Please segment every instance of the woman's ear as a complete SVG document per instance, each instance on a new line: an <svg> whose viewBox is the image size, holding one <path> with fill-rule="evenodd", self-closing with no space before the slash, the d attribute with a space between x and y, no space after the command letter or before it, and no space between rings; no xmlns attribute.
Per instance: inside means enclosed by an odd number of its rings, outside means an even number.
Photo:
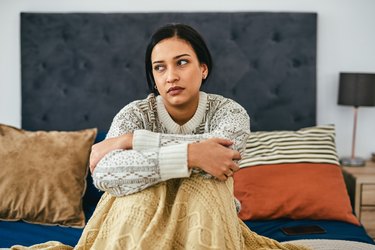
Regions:
<svg viewBox="0 0 375 250"><path fill-rule="evenodd" d="M202 73L202 79L206 79L208 75L208 68L206 64L202 63L201 65Z"/></svg>

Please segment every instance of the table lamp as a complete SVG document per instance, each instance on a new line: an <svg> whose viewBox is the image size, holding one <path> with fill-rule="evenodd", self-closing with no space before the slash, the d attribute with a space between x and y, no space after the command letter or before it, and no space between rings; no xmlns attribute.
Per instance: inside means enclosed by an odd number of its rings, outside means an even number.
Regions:
<svg viewBox="0 0 375 250"><path fill-rule="evenodd" d="M356 132L358 111L358 107L363 106L375 106L375 74L367 73L340 73L339 82L339 86L338 105L343 105L354 106L354 119L352 141L352 146L351 157L342 158L340 161L343 166L365 166L365 160L359 157L355 157L355 150Z"/></svg>

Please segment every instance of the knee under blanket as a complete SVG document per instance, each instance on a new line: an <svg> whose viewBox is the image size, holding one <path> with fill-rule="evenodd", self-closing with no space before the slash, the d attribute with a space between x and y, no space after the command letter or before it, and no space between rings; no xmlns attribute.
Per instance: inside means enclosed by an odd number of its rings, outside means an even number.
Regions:
<svg viewBox="0 0 375 250"><path fill-rule="evenodd" d="M238 218L233 200L233 181L231 177L225 182L205 178L195 173L191 178L169 180L149 188L141 192L123 197L115 197L105 193L100 200L94 213L84 230L78 243L74 249L183 249L289 249L294 250L307 248L290 244L282 244L274 240L258 235L252 231ZM73 249L73 247L67 246L57 242L48 242L29 247L13 246L12 250L35 249Z"/></svg>

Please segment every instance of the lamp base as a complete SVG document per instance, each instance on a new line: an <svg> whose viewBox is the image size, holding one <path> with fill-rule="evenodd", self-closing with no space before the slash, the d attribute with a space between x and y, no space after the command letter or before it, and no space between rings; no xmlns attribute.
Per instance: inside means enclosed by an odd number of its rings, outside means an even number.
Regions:
<svg viewBox="0 0 375 250"><path fill-rule="evenodd" d="M364 166L365 164L365 160L362 158L357 158L359 157L352 158L348 157L346 158L342 158L341 157L340 162L342 166L360 167Z"/></svg>

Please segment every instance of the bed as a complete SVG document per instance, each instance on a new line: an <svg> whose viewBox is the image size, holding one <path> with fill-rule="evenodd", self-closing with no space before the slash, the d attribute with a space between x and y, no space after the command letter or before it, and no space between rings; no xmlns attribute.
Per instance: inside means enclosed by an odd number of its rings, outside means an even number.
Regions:
<svg viewBox="0 0 375 250"><path fill-rule="evenodd" d="M0 124L0 134L3 138L0 148L4 171L0 175L0 195L2 199L0 210L0 248L8 248L15 244L30 245L53 240L74 246L85 224L90 217L102 193L95 189L87 169L88 154L93 143L103 140L114 116L124 105L134 100L144 98L148 93L143 68L143 58L148 37L157 27L168 22L182 22L192 25L203 34L213 55L214 74L203 90L220 94L238 101L250 113L252 133L246 147L246 154L241 163L241 170L235 174L235 194L242 206L240 216L251 229L259 234L282 241L300 240L319 249L329 249L330 244L342 249L375 249L375 244L353 213L335 150L334 125L316 125L316 59L317 13L238 12L234 13L21 13L22 129ZM285 235L281 227L319 225L326 232ZM41 156L20 154L36 148ZM291 143L298 143L297 150L290 150ZM20 165L29 172L18 172Z"/></svg>

